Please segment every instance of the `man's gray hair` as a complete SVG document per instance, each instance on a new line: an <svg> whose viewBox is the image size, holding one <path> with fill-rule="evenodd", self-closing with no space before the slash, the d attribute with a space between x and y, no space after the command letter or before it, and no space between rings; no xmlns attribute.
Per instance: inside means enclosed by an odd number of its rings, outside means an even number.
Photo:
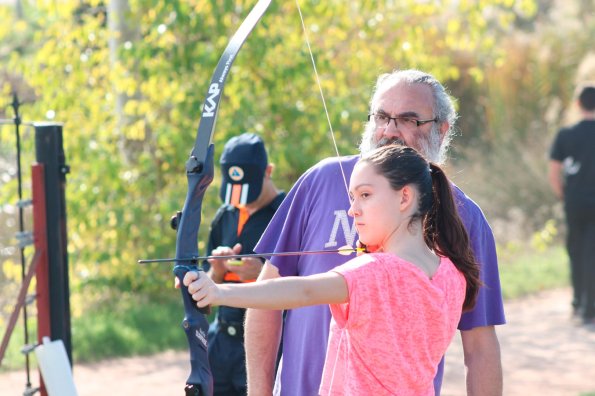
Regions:
<svg viewBox="0 0 595 396"><path fill-rule="evenodd" d="M404 82L408 84L423 84L430 87L434 99L433 108L434 117L437 117L437 122L433 125L428 142L430 147L419 148L422 153L427 159L436 163L441 164L445 162L447 156L447 152L454 133L454 126L458 116L455 110L453 100L446 91L442 84L430 74L418 70L411 69L407 70L396 70L391 73L387 73L380 75L376 82L370 102L370 114L375 112L379 96L398 83ZM373 120L365 124L365 129L360 146L360 151L364 153L375 147L374 138L375 126ZM440 144L440 125L445 122L448 122L449 128Z"/></svg>

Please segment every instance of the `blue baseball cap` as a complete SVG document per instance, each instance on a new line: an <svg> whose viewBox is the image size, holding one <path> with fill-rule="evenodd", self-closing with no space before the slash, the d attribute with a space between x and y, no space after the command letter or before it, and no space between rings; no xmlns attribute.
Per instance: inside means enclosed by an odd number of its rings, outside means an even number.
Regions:
<svg viewBox="0 0 595 396"><path fill-rule="evenodd" d="M220 160L222 175L222 182L220 192L221 200L225 203L235 206L247 204L256 200L262 191L262 186L265 173L268 163L267 153L262 139L254 133L246 133L232 138L225 145Z"/></svg>

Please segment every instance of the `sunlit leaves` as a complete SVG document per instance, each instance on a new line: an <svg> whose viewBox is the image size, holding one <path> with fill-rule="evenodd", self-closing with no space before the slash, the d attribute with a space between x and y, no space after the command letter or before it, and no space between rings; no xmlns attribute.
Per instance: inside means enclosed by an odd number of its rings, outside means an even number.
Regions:
<svg viewBox="0 0 595 396"><path fill-rule="evenodd" d="M255 2L251 0L184 1L129 0L128 35L111 53L108 42L114 37L107 24L105 3L97 0L85 4L66 0L58 2L40 2L26 10L25 18L13 26L32 40L24 41L5 26L0 26L0 39L13 43L9 55L3 56L12 71L19 74L39 97L28 109L28 119L44 119L49 109L55 111L55 119L64 123L65 148L71 170L67 183L69 245L75 288L93 284L96 288L118 287L154 291L169 286L169 268L139 268L135 261L140 258L166 257L174 254L175 234L168 226L169 217L182 207L186 191L184 164L195 139L201 108L213 69L228 41ZM354 154L365 120L370 92L378 74L398 68L418 68L434 73L440 80L457 80L463 74L476 81L483 79L483 66L495 62L497 37L509 28L517 12L532 14L535 3L525 0L443 1L300 1L340 154ZM214 138L217 156L228 137L247 131L256 131L265 137L272 162L276 163L275 182L287 190L302 172L323 157L335 155L295 3L274 1L240 52L226 83ZM205 200L201 241L205 238L210 219L218 205L218 174ZM11 17L6 8L0 8L0 17Z"/></svg>

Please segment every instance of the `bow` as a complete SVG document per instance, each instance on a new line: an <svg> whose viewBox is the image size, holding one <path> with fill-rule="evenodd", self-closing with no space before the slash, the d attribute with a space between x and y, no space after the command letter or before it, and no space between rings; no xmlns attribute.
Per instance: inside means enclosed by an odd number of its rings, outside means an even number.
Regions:
<svg viewBox="0 0 595 396"><path fill-rule="evenodd" d="M185 167L188 183L188 191L183 208L172 220L172 228L177 229L176 250L176 259L198 256L198 233L200 225L202 201L207 188L213 180L214 168L214 147L212 139L221 98L226 78L235 58L248 36L269 7L271 0L259 0L231 38L215 69L205 98L195 143ZM207 336L209 325L205 314L210 312L209 307L198 310L182 280L187 271L198 270L197 264L183 265L179 264L174 267L173 272L180 282L185 314L182 324L188 340L190 352L191 373L186 382L185 392L186 396L210 396L213 392L213 386L207 351Z"/></svg>

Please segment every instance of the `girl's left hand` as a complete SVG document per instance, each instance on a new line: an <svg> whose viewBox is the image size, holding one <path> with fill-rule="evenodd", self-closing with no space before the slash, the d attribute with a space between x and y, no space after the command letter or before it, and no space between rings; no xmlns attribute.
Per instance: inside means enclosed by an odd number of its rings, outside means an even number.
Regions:
<svg viewBox="0 0 595 396"><path fill-rule="evenodd" d="M220 292L218 286L211 280L207 274L202 271L188 271L183 278L183 284L188 287L188 292L197 303L197 308L202 308L210 305L217 304Z"/></svg>

